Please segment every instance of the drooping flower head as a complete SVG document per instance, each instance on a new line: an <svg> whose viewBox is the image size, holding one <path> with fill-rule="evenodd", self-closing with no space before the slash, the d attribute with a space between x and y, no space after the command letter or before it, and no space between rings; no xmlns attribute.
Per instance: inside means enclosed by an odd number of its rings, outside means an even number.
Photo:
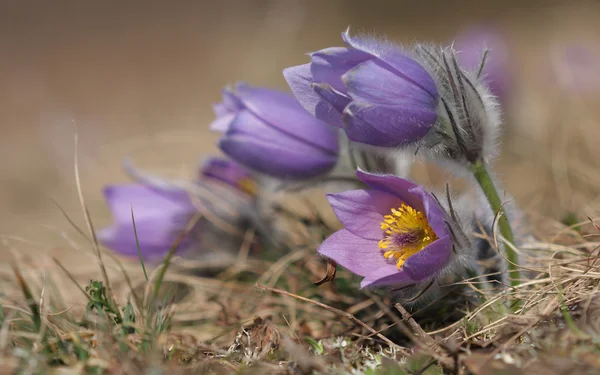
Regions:
<svg viewBox="0 0 600 375"><path fill-rule="evenodd" d="M454 214L449 215L436 198L419 186L407 180L391 175L375 175L357 171L357 177L368 186L369 190L354 190L327 196L336 215L344 227L325 240L318 250L320 254L332 259L352 272L363 277L361 287L382 285L406 286L433 280L453 265L457 260L454 252L465 247L468 240Z"/></svg>
<svg viewBox="0 0 600 375"><path fill-rule="evenodd" d="M331 47L310 54L311 63L284 69L284 76L296 97L306 110L318 118L332 125L343 128L350 140L360 143L377 146L394 147L413 143L425 136L436 121L439 95L433 78L409 53L396 46L373 38L351 37L347 30L341 36L347 47Z"/></svg>
<svg viewBox="0 0 600 375"><path fill-rule="evenodd" d="M177 249L177 255L184 255L186 259L224 260L233 253L239 250L244 230L250 225L248 217L257 189L257 185L251 174L237 163L226 159L213 157L207 159L200 165L197 181L185 181L169 180L148 174L135 168L128 160L125 164L126 171L138 183L107 186L104 190L104 195L113 216L113 223L108 227L98 231L98 238L105 246L122 255L138 257L138 252L133 224L134 220L141 254L147 260L162 259L169 251L179 237L185 233ZM199 210L203 215L194 226L186 233L186 228Z"/></svg>
<svg viewBox="0 0 600 375"><path fill-rule="evenodd" d="M223 152L237 162L253 170L278 178L296 180L305 179L325 174L331 170L336 164L339 150L338 145L338 136L335 130L308 114L293 97L280 91L264 88L254 88L241 83L234 90L224 89L222 102L213 107L217 118L211 125L211 129L225 133L218 143Z"/></svg>
<svg viewBox="0 0 600 375"><path fill-rule="evenodd" d="M454 49L418 44L407 50L372 38L352 37L346 32L341 35L348 46L328 48L311 54L312 63L285 69L284 75L297 98L311 114L329 123L343 128L349 139L357 143L386 148L410 147L416 152L432 155L435 160L451 161L462 166L469 165L488 158L495 154L495 140L499 119L495 97L489 91L478 72L468 70L459 66Z"/></svg>
<svg viewBox="0 0 600 375"><path fill-rule="evenodd" d="M489 88L491 93L500 99L506 98L511 82L509 67L509 57L507 44L502 34L498 30L480 27L475 28L470 28L459 34L456 38L454 46L457 52L457 59L461 67L468 71L476 72L481 75L482 79Z"/></svg>
<svg viewBox="0 0 600 375"><path fill-rule="evenodd" d="M100 242L119 254L127 256L138 256L133 217L132 210L134 215L136 231L141 254L147 259L161 258L166 255L189 221L197 211L187 192L181 189L158 189L154 187L140 184L127 184L123 185L109 185L102 191L112 213L113 219L113 225L98 231L97 235ZM191 245L188 237L181 244L178 251L183 251Z"/></svg>

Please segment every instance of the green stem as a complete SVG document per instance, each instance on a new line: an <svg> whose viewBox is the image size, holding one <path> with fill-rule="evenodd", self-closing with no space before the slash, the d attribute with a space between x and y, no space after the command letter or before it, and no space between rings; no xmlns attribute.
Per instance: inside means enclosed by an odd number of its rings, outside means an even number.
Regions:
<svg viewBox="0 0 600 375"><path fill-rule="evenodd" d="M515 251L507 244L515 245L513 232L510 224L502 204L501 199L490 175L483 162L479 161L472 165L471 171L485 195L494 213L499 214L498 225L501 235L507 243L504 247L506 256L508 260L508 269L511 286L515 287L519 285L520 281L519 270L517 269L518 261L518 257Z"/></svg>

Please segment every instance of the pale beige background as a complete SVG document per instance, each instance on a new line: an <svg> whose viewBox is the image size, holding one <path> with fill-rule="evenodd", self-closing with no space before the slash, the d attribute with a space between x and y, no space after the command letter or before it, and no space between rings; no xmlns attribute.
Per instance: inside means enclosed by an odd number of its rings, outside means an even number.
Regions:
<svg viewBox="0 0 600 375"><path fill-rule="evenodd" d="M189 176L200 155L214 152L216 136L206 130L212 118L211 104L219 99L220 87L242 79L252 84L286 88L281 73L282 68L307 61L303 53L340 43L339 33L349 25L356 31L376 32L403 43L418 40L450 41L457 31L473 23L497 24L506 34L511 46L517 88L511 102L517 106L508 111L510 122L507 145L516 145L518 129L531 128L534 136L543 132L548 112L548 87L552 87L548 57L555 45L577 39L598 42L600 12L595 2L517 1L412 1L320 0L118 1L2 1L0 5L0 220L0 260L6 260L11 251L32 255L53 253L70 265L82 264L83 243L48 197L55 198L76 222L83 225L73 178L73 131L75 122L79 133L82 182L94 221L103 226L109 218L100 193L103 184L127 180L120 167L121 159L130 155L139 166L170 176ZM500 160L501 174L511 192L525 204L546 208L559 200L542 201L549 181L536 162L530 164L510 151ZM526 148L547 152L547 146L530 144ZM560 124L571 128L579 119ZM562 204L569 205L569 192ZM45 263L43 256L32 260ZM591 127L598 125L592 116Z"/></svg>

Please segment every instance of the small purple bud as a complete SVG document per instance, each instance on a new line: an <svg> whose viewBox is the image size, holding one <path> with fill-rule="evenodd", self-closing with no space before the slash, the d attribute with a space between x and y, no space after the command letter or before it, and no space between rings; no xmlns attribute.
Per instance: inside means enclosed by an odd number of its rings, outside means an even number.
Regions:
<svg viewBox="0 0 600 375"><path fill-rule="evenodd" d="M426 135L437 120L437 111L439 94L432 76L406 52L396 46L374 39L350 36L348 30L341 35L348 47L334 47L321 50L311 54L311 63L285 69L283 73L295 96L308 112L331 125L343 128L349 139L355 142L376 146L393 147L415 143Z"/></svg>
<svg viewBox="0 0 600 375"><path fill-rule="evenodd" d="M293 97L277 90L250 87L244 84L237 84L235 91L224 90L223 102L214 107L217 118L211 125L211 129L223 132L223 136L219 141L219 146L223 152L237 162L253 170L274 177L285 179L306 179L325 174L335 166L339 154L338 137L336 131L307 113Z"/></svg>
<svg viewBox="0 0 600 375"><path fill-rule="evenodd" d="M202 180L207 178L219 181L243 192L249 195L255 195L257 188L255 180L249 171L239 164L232 160L216 157L210 157L204 161L200 167L200 179Z"/></svg>

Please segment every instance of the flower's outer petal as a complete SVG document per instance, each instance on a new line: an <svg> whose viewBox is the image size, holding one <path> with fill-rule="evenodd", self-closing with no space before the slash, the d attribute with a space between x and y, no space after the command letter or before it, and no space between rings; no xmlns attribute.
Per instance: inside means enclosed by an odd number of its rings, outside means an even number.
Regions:
<svg viewBox="0 0 600 375"><path fill-rule="evenodd" d="M345 268L358 275L362 276L366 276L387 265L395 266L393 262L389 262L383 257L378 245L378 241L369 240L355 235L346 229L342 229L334 233L323 242L317 251L322 255L332 259Z"/></svg>
<svg viewBox="0 0 600 375"><path fill-rule="evenodd" d="M452 253L452 241L450 236L446 236L438 239L419 252L409 257L403 265L402 268L410 278L416 281L422 281L433 277L449 263Z"/></svg>
<svg viewBox="0 0 600 375"><path fill-rule="evenodd" d="M412 82L426 92L437 102L439 95L435 82L429 73L416 61L409 57L406 53L396 46L386 42L373 38L350 36L348 29L346 32L342 33L342 39L350 46L354 48L370 54L386 64L398 75L403 77L407 80Z"/></svg>
<svg viewBox="0 0 600 375"><path fill-rule="evenodd" d="M247 134L230 134L220 139L218 145L224 153L241 164L262 173L275 177L286 179L302 179L315 177L331 170L337 161L337 157L315 150L314 148L292 140L287 140L280 142L276 139L271 140L261 139Z"/></svg>
<svg viewBox="0 0 600 375"><path fill-rule="evenodd" d="M345 132L349 140L359 143L382 147L394 147L397 145L397 141L389 135L383 133L377 129L370 123L366 122L352 114L350 105L343 111L342 119Z"/></svg>
<svg viewBox="0 0 600 375"><path fill-rule="evenodd" d="M351 99L345 95L335 90L329 85L325 83L314 83L312 87L315 93L322 99L315 108L315 116L330 125L338 127L342 127L342 113L345 107L350 103Z"/></svg>
<svg viewBox="0 0 600 375"><path fill-rule="evenodd" d="M237 113L230 113L220 116L219 116L209 125L209 129L213 131L221 132L225 132L228 130L231 123L235 117Z"/></svg>
<svg viewBox="0 0 600 375"><path fill-rule="evenodd" d="M167 217L154 217L135 221L136 225L136 232L134 231L132 222L126 223L116 223L111 226L102 229L97 232L97 238L103 245L120 254L126 256L138 256L137 246L139 243L140 251L145 261L164 257L169 251L177 239L180 233L175 230ZM176 251L178 252L182 251L189 246L189 241L184 239ZM135 232L136 233L137 231L137 244Z"/></svg>
<svg viewBox="0 0 600 375"><path fill-rule="evenodd" d="M396 196L410 206L418 210L423 211L424 209L423 203L421 202L420 197L410 192L410 189L418 187L419 186L405 179L392 175L387 175L371 174L358 170L356 173L358 179L367 184L370 188L388 193Z"/></svg>
<svg viewBox="0 0 600 375"><path fill-rule="evenodd" d="M311 54L312 63L310 67L311 72L314 82L329 84L332 88L340 92L345 93L345 86L342 80L342 76L357 65L372 58L373 57L369 54L356 49L344 47L332 47L315 52Z"/></svg>
<svg viewBox="0 0 600 375"><path fill-rule="evenodd" d="M316 116L316 109L318 105L323 99L312 89L312 84L314 83L310 69L310 63L307 64L290 67L283 70L284 77L296 99L308 112L314 116Z"/></svg>
<svg viewBox="0 0 600 375"><path fill-rule="evenodd" d="M344 112L344 122L346 125L346 131L349 137L357 137L356 134L362 134L362 139L368 144L385 147L393 147L410 144L418 141L424 137L429 131L437 119L437 113L433 110L429 110L423 107L405 106L385 106L353 101L346 108ZM378 131L376 137L369 134L372 128ZM361 142L358 138L353 140ZM360 129L360 127L365 127L365 129ZM385 135L383 137L378 134Z"/></svg>
<svg viewBox="0 0 600 375"><path fill-rule="evenodd" d="M402 270L398 270L395 264L392 263L381 268L375 271L368 275L362 280L361 284L361 288L371 286L391 285L402 286L408 285L416 283Z"/></svg>
<svg viewBox="0 0 600 375"><path fill-rule="evenodd" d="M244 84L239 84L236 91L238 96L243 103L245 107L258 117L262 119L265 123L289 137L294 138L318 148L332 155L337 155L339 150L337 132L326 124L312 116L291 96L279 91L263 88L256 88L250 87Z"/></svg>
<svg viewBox="0 0 600 375"><path fill-rule="evenodd" d="M400 104L407 106L411 106L420 107L427 110L435 111L438 102L427 92L410 80L408 80L392 71L388 70L380 61L375 60L371 60L360 64L346 73L342 78L348 94L353 100L392 106Z"/></svg>
<svg viewBox="0 0 600 375"><path fill-rule="evenodd" d="M140 220L151 217L174 214L184 214L188 212L197 212L188 194L183 190L161 190L147 187L143 185L135 184L128 184L126 185L113 185L105 187L103 193L113 215L114 220L120 223L131 223L131 210L133 209L136 220Z"/></svg>
<svg viewBox="0 0 600 375"><path fill-rule="evenodd" d="M409 189L409 192L419 197L419 198L423 204L425 216L426 216L429 224L439 238L448 236L450 234L446 222L446 215L436 199L429 193L419 186L414 188Z"/></svg>
<svg viewBox="0 0 600 375"><path fill-rule="evenodd" d="M381 224L383 220L383 216L390 214L392 208L398 208L403 202L397 197L388 193L375 190L353 190L340 193L327 195L328 200L337 217L347 230L356 235L374 241L379 241L382 237Z"/></svg>

